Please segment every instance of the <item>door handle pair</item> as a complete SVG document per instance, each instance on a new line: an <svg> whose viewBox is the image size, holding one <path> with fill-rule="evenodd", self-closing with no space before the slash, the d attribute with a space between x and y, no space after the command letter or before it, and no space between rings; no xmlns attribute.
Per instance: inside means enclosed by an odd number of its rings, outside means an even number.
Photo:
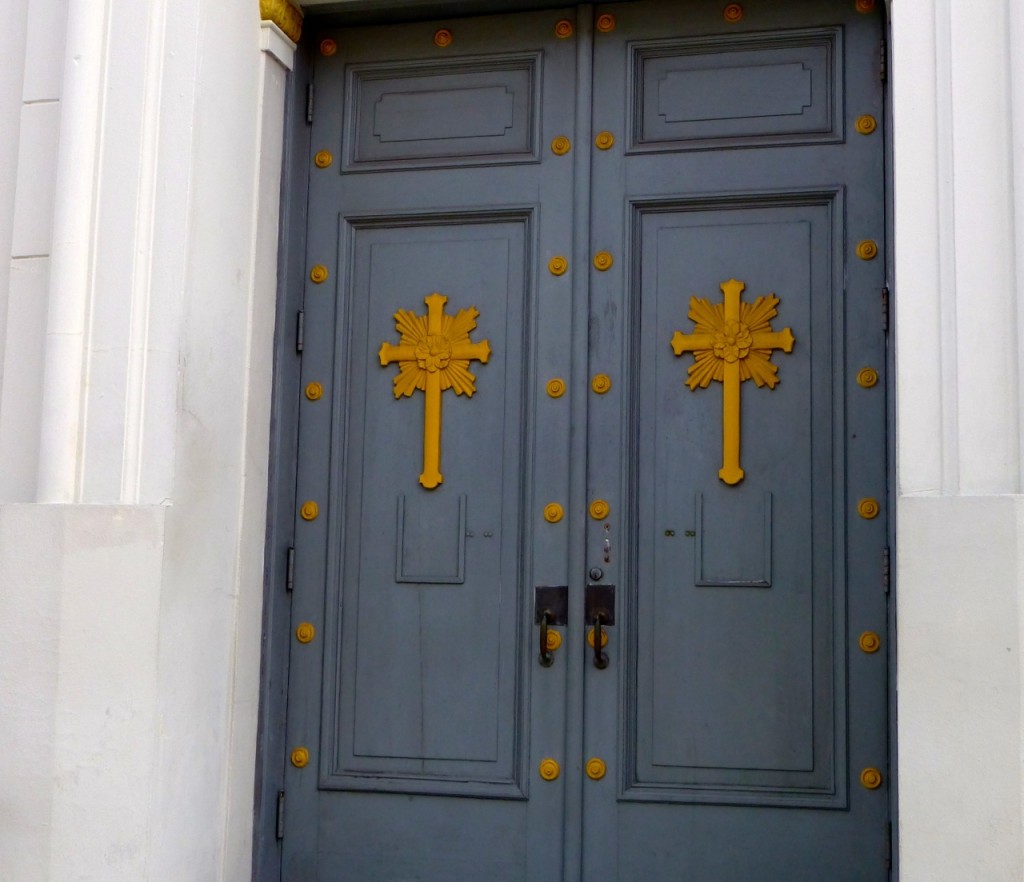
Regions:
<svg viewBox="0 0 1024 882"><path fill-rule="evenodd" d="M537 586L535 590L535 623L539 625L539 662L544 667L550 667L555 660L549 639L549 628L554 625L566 625L568 621L568 586ZM595 668L602 670L609 666L609 657L602 649L607 642L605 627L614 624L614 586L589 584L586 589L584 619L593 625L588 642L592 641L594 651L593 662Z"/></svg>

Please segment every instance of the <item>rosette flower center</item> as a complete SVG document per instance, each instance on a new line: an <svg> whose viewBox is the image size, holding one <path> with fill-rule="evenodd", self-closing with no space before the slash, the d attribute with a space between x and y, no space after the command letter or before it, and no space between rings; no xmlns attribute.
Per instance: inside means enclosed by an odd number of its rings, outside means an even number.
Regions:
<svg viewBox="0 0 1024 882"><path fill-rule="evenodd" d="M435 372L445 369L451 360L452 352L451 342L445 335L427 335L415 348L417 364L420 368L429 372Z"/></svg>
<svg viewBox="0 0 1024 882"><path fill-rule="evenodd" d="M752 347L753 339L751 332L745 323L730 320L725 322L723 327L715 331L713 337L713 351L715 356L729 363L734 363L747 357Z"/></svg>

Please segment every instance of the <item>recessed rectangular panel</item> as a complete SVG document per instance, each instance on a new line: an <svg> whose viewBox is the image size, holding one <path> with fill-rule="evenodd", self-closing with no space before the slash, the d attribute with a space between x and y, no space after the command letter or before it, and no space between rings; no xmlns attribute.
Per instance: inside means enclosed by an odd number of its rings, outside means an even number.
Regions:
<svg viewBox="0 0 1024 882"><path fill-rule="evenodd" d="M829 28L767 34L644 42L632 44L632 151L703 149L714 147L833 141L841 140L841 29Z"/></svg>
<svg viewBox="0 0 1024 882"><path fill-rule="evenodd" d="M342 539L341 589L330 594L338 604L338 641L325 656L325 679L329 692L323 739L330 758L321 782L327 788L522 797L519 775L525 733L519 685L519 610L524 598L521 572L525 426L522 411L527 356L523 329L529 327L528 261L530 215L480 213L433 218L375 219L346 224L343 244L349 321L338 328L339 382L349 387L344 459L338 466ZM431 488L423 483L429 390L435 381L440 410L440 484Z"/></svg>
<svg viewBox="0 0 1024 882"><path fill-rule="evenodd" d="M531 161L536 159L536 126L540 69L540 58L535 52L458 60L422 61L352 65L347 73L350 126L346 131L345 170L350 171Z"/></svg>
<svg viewBox="0 0 1024 882"><path fill-rule="evenodd" d="M396 556L396 582L418 584L460 584L464 582L467 503L465 494L461 494L456 501L419 494L410 498L403 494L398 497Z"/></svg>
<svg viewBox="0 0 1024 882"><path fill-rule="evenodd" d="M695 585L707 587L771 587L772 526L772 495L767 491L760 495L740 492L728 487L717 487L695 494Z"/></svg>
<svg viewBox="0 0 1024 882"><path fill-rule="evenodd" d="M627 710L626 800L841 806L844 802L844 654L836 649L844 609L842 553L832 542L837 469L832 440L837 411L833 357L842 319L840 262L832 240L838 200L833 193L668 204L646 207L636 212L636 298L634 304L640 420L634 434L637 477L636 650L627 661L636 673L635 705ZM741 479L728 483L718 476L726 456L724 390L733 381L738 397ZM737 320L726 313L726 299L741 281ZM795 341L790 352L772 347L788 327ZM695 342L677 355L670 343L677 333Z"/></svg>

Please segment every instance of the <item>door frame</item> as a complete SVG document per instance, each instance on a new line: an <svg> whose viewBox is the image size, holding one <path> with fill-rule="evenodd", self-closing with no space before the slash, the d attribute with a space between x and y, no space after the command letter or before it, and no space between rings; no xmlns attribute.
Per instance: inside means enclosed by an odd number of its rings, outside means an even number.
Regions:
<svg viewBox="0 0 1024 882"><path fill-rule="evenodd" d="M298 317L303 298L309 173L310 128L307 117L314 50L321 28L503 13L585 5L571 0L344 0L343 12L331 5L324 13L307 13L286 88L278 254L278 286L274 341L270 442L258 723L254 785L253 880L280 882L282 863L282 838L287 822L284 780L287 751L285 736L290 635L290 550L294 544L294 518L296 498L300 358L297 344L301 335ZM883 192L885 227L884 259L889 296L889 317L886 339L886 466L890 560L896 560L896 499L895 354L892 315L894 304L894 244L892 79L887 76L883 84L884 128ZM899 850L897 846L899 784L896 727L896 585L894 565L888 574L888 730L890 782L891 880L899 879ZM881 2L886 56L892 58L890 0Z"/></svg>

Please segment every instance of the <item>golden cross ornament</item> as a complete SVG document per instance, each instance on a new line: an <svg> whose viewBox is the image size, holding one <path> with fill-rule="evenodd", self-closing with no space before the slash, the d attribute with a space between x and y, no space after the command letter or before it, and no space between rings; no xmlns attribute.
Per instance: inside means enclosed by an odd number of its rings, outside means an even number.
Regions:
<svg viewBox="0 0 1024 882"><path fill-rule="evenodd" d="M723 463L718 475L726 484L735 485L743 479L744 472L740 465L740 388L743 381L753 379L758 387L767 386L772 390L778 383L778 367L771 362L772 352L778 349L790 354L795 340L789 327L773 332L770 322L777 314L778 297L773 294L758 297L752 304L740 301L746 283L733 279L720 284L724 303L714 304L703 298L691 297L688 316L694 323L693 334L674 333L671 344L676 357L692 351L695 361L688 369L687 385L692 390L707 388L713 379L723 383Z"/></svg>
<svg viewBox="0 0 1024 882"><path fill-rule="evenodd" d="M448 297L435 292L426 297L427 315L417 315L407 310L400 310L393 315L401 339L397 346L384 342L378 352L381 366L398 363L400 371L393 381L395 398L409 397L417 390L424 391L423 470L418 480L424 488L433 489L442 484L443 476L440 469L441 415L442 392L451 389L470 398L474 394L476 378L469 370L470 361L488 362L491 350L487 339L473 344L468 334L477 327L478 310L474 307L460 310L455 316L443 313Z"/></svg>

